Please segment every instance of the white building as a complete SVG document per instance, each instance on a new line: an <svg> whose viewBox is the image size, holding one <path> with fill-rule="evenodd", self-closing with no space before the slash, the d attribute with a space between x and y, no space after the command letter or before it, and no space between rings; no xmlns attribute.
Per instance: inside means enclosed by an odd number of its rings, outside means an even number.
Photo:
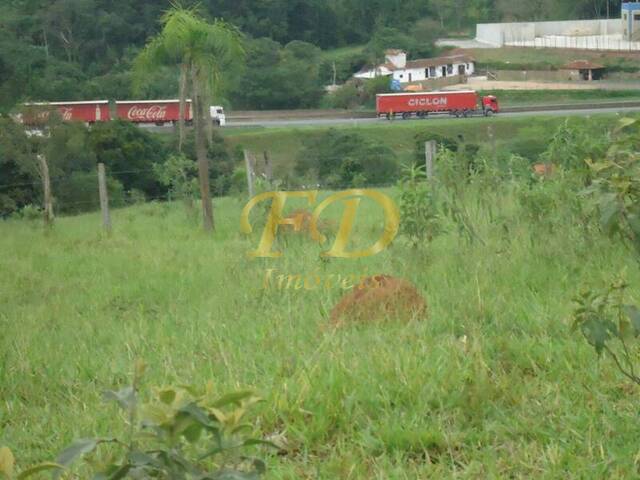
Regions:
<svg viewBox="0 0 640 480"><path fill-rule="evenodd" d="M401 83L408 83L421 81L458 75L473 75L475 71L475 59L466 55L458 55L427 59L423 59L407 61L406 52L399 50L386 50L385 55L386 63L371 69L362 70L354 75L355 78L368 79L384 76L390 76Z"/></svg>

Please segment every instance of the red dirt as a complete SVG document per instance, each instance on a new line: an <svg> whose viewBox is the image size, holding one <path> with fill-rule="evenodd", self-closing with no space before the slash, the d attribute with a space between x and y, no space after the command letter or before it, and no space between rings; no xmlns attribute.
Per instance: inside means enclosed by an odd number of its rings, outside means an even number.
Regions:
<svg viewBox="0 0 640 480"><path fill-rule="evenodd" d="M385 275L378 275L365 279L341 300L333 309L331 313L331 322L336 325L341 325L347 323L367 323L389 319L408 321L417 316L423 316L426 312L427 306L423 297L413 285L406 280Z"/></svg>
<svg viewBox="0 0 640 480"><path fill-rule="evenodd" d="M549 177L553 175L554 174L556 169L555 165L551 164L536 164L533 166L533 170L536 175L541 176Z"/></svg>

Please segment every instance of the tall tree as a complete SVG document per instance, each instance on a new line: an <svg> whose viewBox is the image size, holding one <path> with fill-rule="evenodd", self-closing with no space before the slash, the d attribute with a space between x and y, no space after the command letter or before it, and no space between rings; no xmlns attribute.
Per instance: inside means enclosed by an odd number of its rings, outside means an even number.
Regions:
<svg viewBox="0 0 640 480"><path fill-rule="evenodd" d="M139 86L147 78L147 74L161 66L172 65L179 70L180 78L179 96L180 100L180 145L184 139L184 115L187 96L191 93L193 118L195 129L196 152L203 216L204 229L211 232L214 228L214 223L209 181L209 168L207 156L207 135L210 139L212 125L209 112L212 97L222 89L225 76L242 60L244 54L241 35L237 29L221 20L216 20L210 23L201 18L195 8L185 8L175 3L161 18L162 31L150 41L137 58L135 64L136 79Z"/></svg>

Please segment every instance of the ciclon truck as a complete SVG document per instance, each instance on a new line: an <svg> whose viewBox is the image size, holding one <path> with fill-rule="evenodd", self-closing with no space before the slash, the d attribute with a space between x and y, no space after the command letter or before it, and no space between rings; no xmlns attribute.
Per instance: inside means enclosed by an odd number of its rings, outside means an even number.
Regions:
<svg viewBox="0 0 640 480"><path fill-rule="evenodd" d="M497 98L491 95L482 97L475 91L469 90L467 91L446 91L438 92L408 93L378 94L376 100L376 108L378 117L384 117L391 119L397 116L407 119L415 115L419 118L424 118L433 114L447 114L458 117L468 117L474 115L490 116L499 112L499 106Z"/></svg>

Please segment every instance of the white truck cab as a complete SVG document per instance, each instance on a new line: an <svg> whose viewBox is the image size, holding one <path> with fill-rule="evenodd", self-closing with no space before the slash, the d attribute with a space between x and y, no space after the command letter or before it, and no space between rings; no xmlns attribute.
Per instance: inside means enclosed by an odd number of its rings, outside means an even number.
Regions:
<svg viewBox="0 0 640 480"><path fill-rule="evenodd" d="M222 126L226 126L226 117L224 112L224 108L221 106L210 106L210 115L212 120L215 125Z"/></svg>

